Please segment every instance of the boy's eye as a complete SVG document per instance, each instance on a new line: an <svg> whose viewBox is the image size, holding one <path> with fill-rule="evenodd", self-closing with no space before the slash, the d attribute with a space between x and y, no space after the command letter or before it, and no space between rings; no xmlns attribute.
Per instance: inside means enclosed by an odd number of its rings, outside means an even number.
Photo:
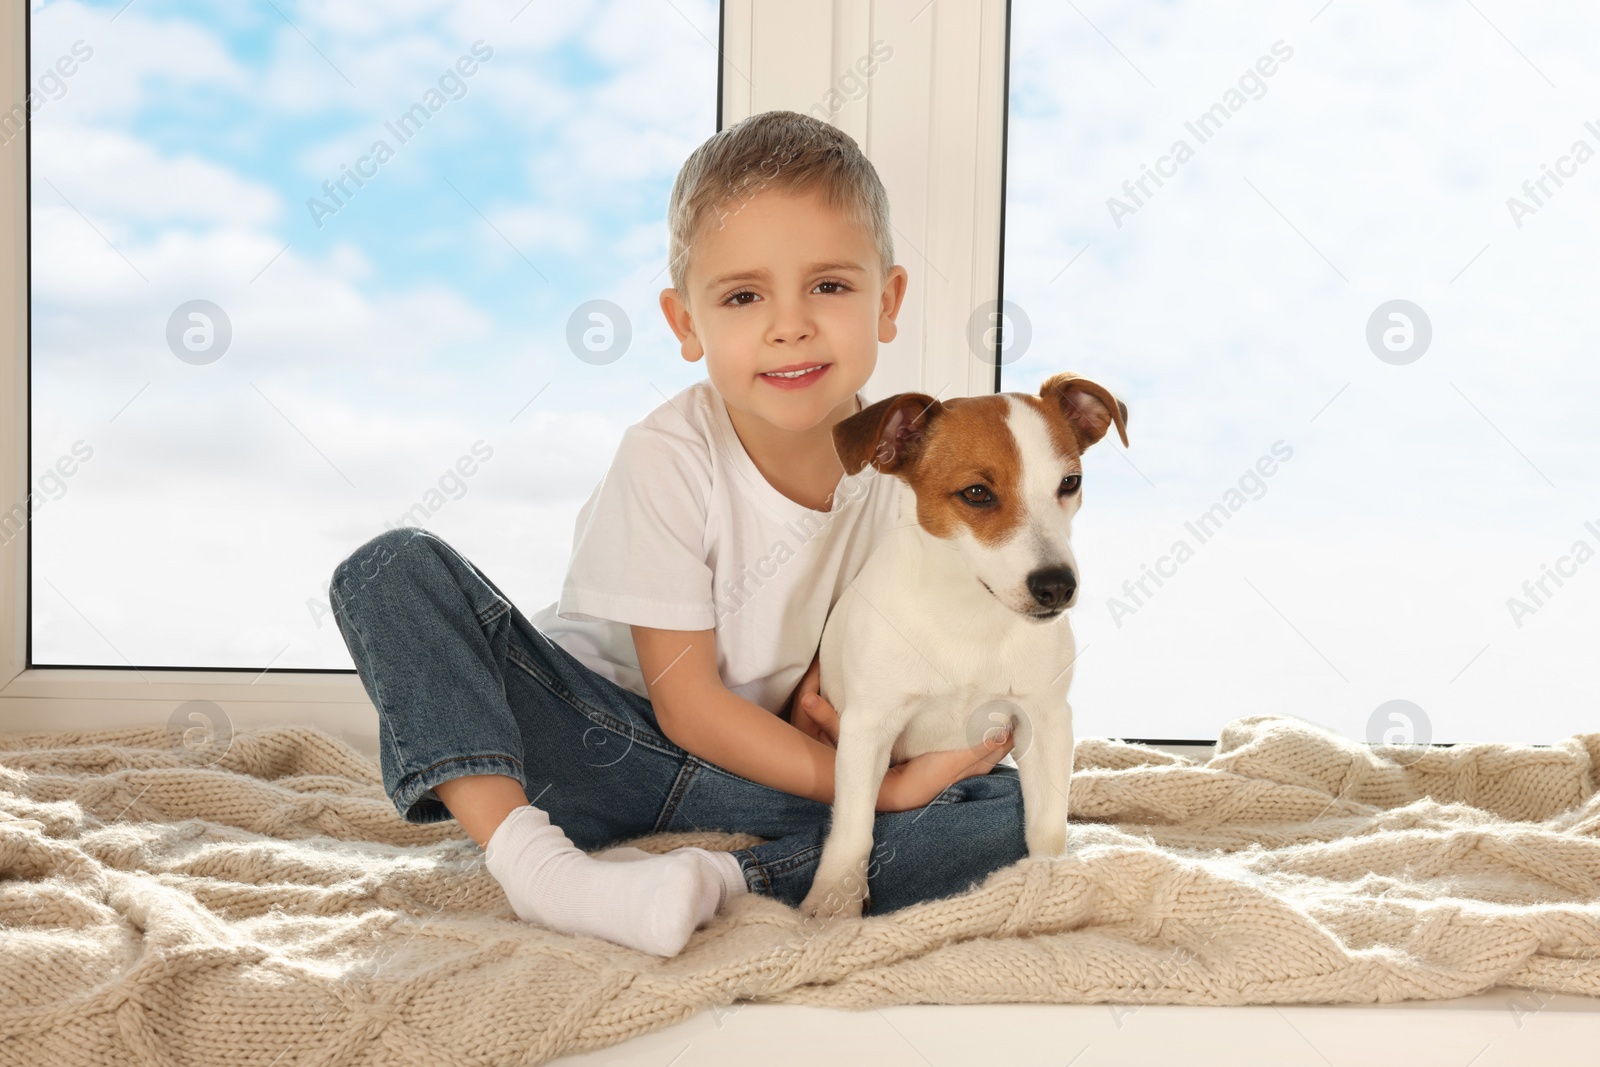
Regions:
<svg viewBox="0 0 1600 1067"><path fill-rule="evenodd" d="M743 300L742 297L749 297L754 298L759 295L748 289L741 289L731 294L724 299L723 304L737 306L748 306L753 300ZM818 282L815 288L836 287L831 291L826 291L821 295L836 295L851 291L849 284L838 280L827 280Z"/></svg>

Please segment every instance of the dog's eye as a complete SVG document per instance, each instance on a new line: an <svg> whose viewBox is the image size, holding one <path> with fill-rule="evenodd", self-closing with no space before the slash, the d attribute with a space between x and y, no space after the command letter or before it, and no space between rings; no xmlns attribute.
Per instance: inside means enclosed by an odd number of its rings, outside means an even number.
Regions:
<svg viewBox="0 0 1600 1067"><path fill-rule="evenodd" d="M1063 480L1060 489L1060 495L1067 496L1075 494L1079 489L1081 482L1081 475L1077 474L1069 474Z"/></svg>
<svg viewBox="0 0 1600 1067"><path fill-rule="evenodd" d="M976 505L986 505L994 502L994 497L988 488L980 484L974 484L962 490L961 494L968 503Z"/></svg>

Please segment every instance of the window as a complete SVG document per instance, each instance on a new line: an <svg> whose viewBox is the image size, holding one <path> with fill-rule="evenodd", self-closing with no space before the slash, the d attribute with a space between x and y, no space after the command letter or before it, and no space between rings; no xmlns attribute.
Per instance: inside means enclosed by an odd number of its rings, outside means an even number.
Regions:
<svg viewBox="0 0 1600 1067"><path fill-rule="evenodd" d="M1048 374L1071 369L1106 383L1129 403L1131 449L1109 440L1090 449L1075 540L1084 594L1073 620L1081 661L1072 696L1080 734L1191 739L1238 715L1288 712L1368 741L1557 741L1591 725L1600 675L1600 501L1595 250L1600 244L1600 112L1595 111L1600 12L1570 5L1325 4L1083 3L1012 3L1003 285L1009 312L1000 387L1033 392Z"/></svg>
<svg viewBox="0 0 1600 1067"><path fill-rule="evenodd" d="M656 303L667 280L664 204L682 158L717 127L719 9L712 0L601 3L577 9L439 0L402 5L99 0L31 6L31 470L37 491L31 549L31 661L37 665L348 669L351 663L328 607L325 587L337 562L386 526L424 525L455 544L530 614L558 594L577 511L608 464L624 427L704 373L677 355Z"/></svg>

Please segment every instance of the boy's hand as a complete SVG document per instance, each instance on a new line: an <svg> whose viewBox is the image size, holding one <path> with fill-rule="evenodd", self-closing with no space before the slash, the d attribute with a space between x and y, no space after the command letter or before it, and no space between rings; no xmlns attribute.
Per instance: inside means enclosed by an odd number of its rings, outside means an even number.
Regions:
<svg viewBox="0 0 1600 1067"><path fill-rule="evenodd" d="M956 782L967 777L989 773L1013 747L1014 735L1008 730L1004 735L991 736L970 748L929 752L890 766L886 771L875 806L877 812L905 811L923 807ZM836 749L839 730L838 713L819 693L819 659L815 658L802 678L793 697L790 723L816 740Z"/></svg>
<svg viewBox="0 0 1600 1067"><path fill-rule="evenodd" d="M969 749L944 750L924 753L889 767L881 786L876 807L879 812L904 811L923 807L956 782L967 777L987 774L1012 748L1013 734L1009 730L1003 735L990 736Z"/></svg>
<svg viewBox="0 0 1600 1067"><path fill-rule="evenodd" d="M794 694L790 720L791 724L816 740L833 748L837 748L838 724L838 714L820 694L820 651L800 681Z"/></svg>

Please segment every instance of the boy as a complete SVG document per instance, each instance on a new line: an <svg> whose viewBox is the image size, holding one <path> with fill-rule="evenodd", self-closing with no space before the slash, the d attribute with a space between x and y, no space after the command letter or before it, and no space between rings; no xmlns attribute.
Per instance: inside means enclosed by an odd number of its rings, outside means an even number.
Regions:
<svg viewBox="0 0 1600 1067"><path fill-rule="evenodd" d="M832 444L832 426L868 406L859 391L874 369L877 343L893 340L908 272L894 263L886 194L874 170L849 136L807 115L775 110L748 118L701 144L677 175L669 206L671 283L659 300L687 361L705 359L708 378L678 393L624 433L615 460L577 518L573 551L560 599L528 620L472 565L429 532L393 529L362 546L335 570L332 596L341 631L380 717L380 757L386 789L404 818L419 823L454 817L478 844L518 917L670 957L735 894L754 890L796 905L809 889L828 823L837 717L817 693L816 651L828 611L897 514L899 482L870 468L846 476ZM866 873L871 903L880 912L960 891L1027 854L1016 770L995 765L1012 746L1008 738L957 751L925 754L891 768L878 798L878 858ZM684 847L657 857L631 847L585 852L642 833L696 829L747 832L770 840L732 853Z"/></svg>

